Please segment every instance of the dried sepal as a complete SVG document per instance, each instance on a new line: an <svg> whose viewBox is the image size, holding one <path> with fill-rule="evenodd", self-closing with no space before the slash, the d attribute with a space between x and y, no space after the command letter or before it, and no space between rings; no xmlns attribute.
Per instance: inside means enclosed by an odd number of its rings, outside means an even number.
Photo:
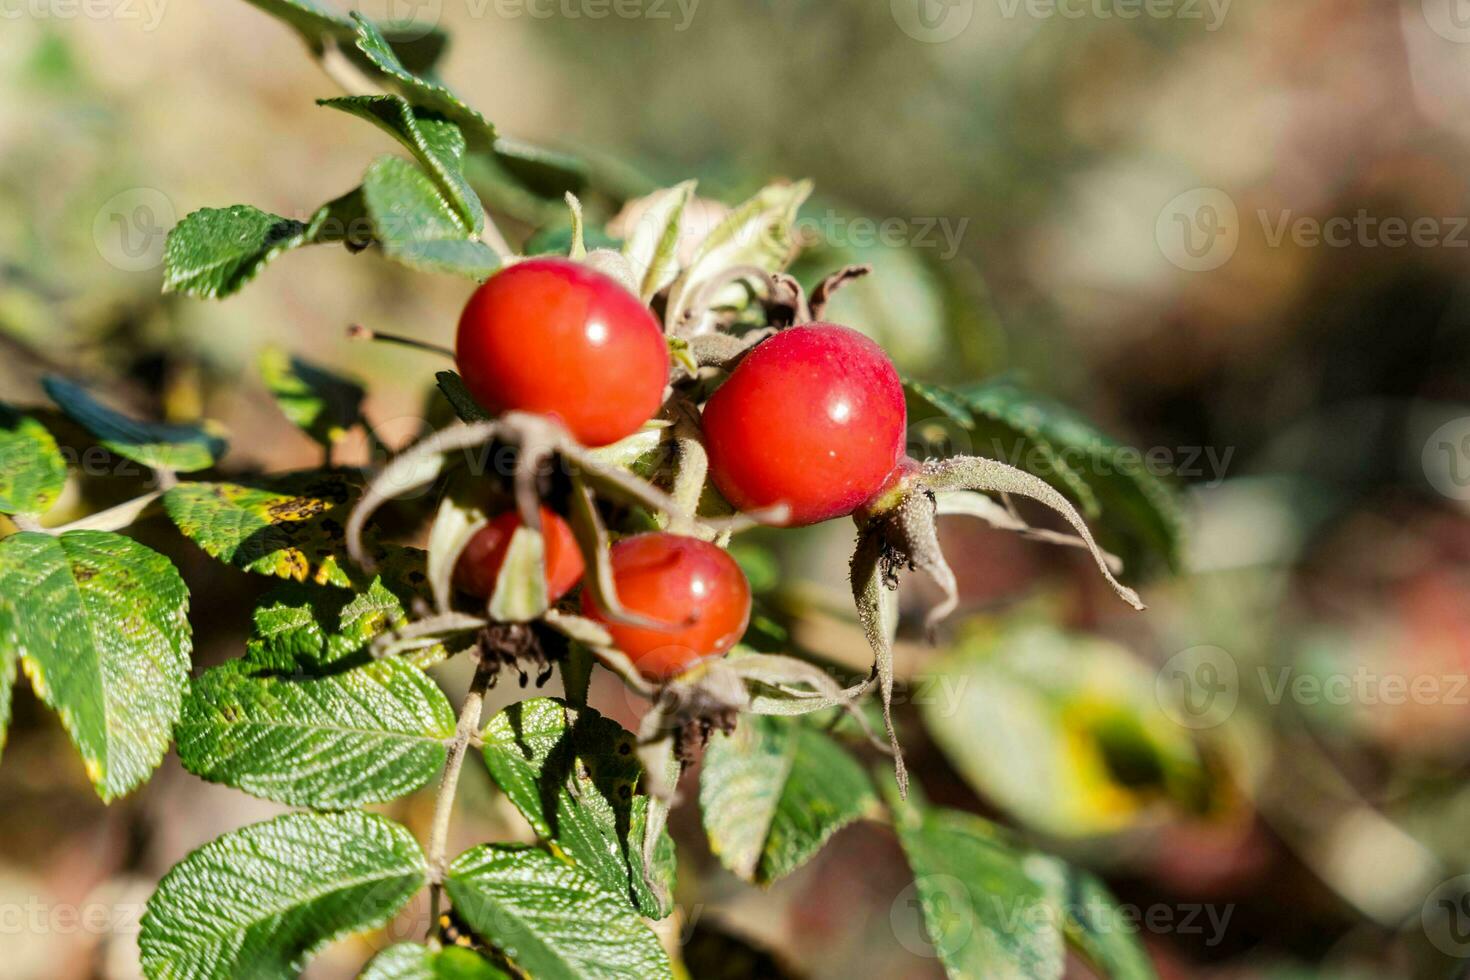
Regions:
<svg viewBox="0 0 1470 980"><path fill-rule="evenodd" d="M461 482L450 488L442 501L428 537L427 573L436 611L442 614L450 611L453 592L453 574L462 554L475 535L488 524L488 516L469 492L466 484Z"/></svg>
<svg viewBox="0 0 1470 980"><path fill-rule="evenodd" d="M569 209L571 226L571 240L567 257L574 261L583 261L588 253L585 246L585 236L583 210L579 199L569 191L565 195L565 201Z"/></svg>
<svg viewBox="0 0 1470 980"><path fill-rule="evenodd" d="M1137 610L1146 608L1136 592L1119 582L1115 577L1104 552L1098 547L1081 515L1062 494L1041 478L996 460L977 457L956 457L925 462L917 479L917 486L934 493L963 490L1021 496L1036 500L1057 512L1069 523L1093 558L1104 577L1120 598Z"/></svg>
<svg viewBox="0 0 1470 980"><path fill-rule="evenodd" d="M583 473L575 473L572 478L569 513L569 522L583 557L584 567L583 588L589 590L602 614L612 623L650 629L666 628L661 621L625 610L618 597L610 558L610 542L590 486ZM601 644L611 643L608 637Z"/></svg>
<svg viewBox="0 0 1470 980"><path fill-rule="evenodd" d="M926 632L932 637L939 624L953 612L958 604L958 586L954 573L944 557L939 541L936 521L937 511L933 496L926 492L917 491L907 494L895 510L901 541L901 552L911 566L929 576L940 589L943 598L928 611L925 624Z"/></svg>
<svg viewBox="0 0 1470 980"><path fill-rule="evenodd" d="M456 612L450 612L414 621L384 633L375 638L370 648L371 655L378 660L400 656L441 643L453 637L478 631L490 625L487 619Z"/></svg>
<svg viewBox="0 0 1470 980"><path fill-rule="evenodd" d="M843 688L828 674L814 664L785 655L748 653L729 660L730 667L746 682L748 703L745 709L749 714L797 716L840 707L851 715L871 744L885 753L892 751L872 730L856 702L872 690L877 677L871 677L851 687Z"/></svg>
<svg viewBox="0 0 1470 980"><path fill-rule="evenodd" d="M1008 498L1003 496L999 502L979 492L966 490L935 493L937 516L967 516L981 520L993 528L1016 533L1029 540L1087 550L1087 542L1077 536L1033 527L1018 514ZM1100 552L1114 575L1120 574L1124 564L1118 556L1104 550Z"/></svg>
<svg viewBox="0 0 1470 980"><path fill-rule="evenodd" d="M895 775L901 795L906 796L908 782L907 773L892 717L892 699L894 682L893 639L896 629L896 582L892 581L891 569L885 567L885 543L877 527L870 525L861 532L851 563L851 585L860 622L875 656L875 667L886 732L894 759Z"/></svg>
<svg viewBox="0 0 1470 980"><path fill-rule="evenodd" d="M820 320L824 318L827 306L834 294L843 287L872 273L872 266L867 264L847 265L823 279L812 292L809 303L809 315L811 319Z"/></svg>

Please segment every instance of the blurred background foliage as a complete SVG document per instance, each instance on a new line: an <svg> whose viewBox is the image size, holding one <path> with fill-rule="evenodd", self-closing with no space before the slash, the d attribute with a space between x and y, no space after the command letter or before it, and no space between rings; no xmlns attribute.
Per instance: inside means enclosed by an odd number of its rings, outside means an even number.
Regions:
<svg viewBox="0 0 1470 980"><path fill-rule="evenodd" d="M1470 927L1457 878L1470 870L1470 604L1469 444L1430 436L1469 417L1470 46L1445 26L1434 0L1234 0L1220 21L1201 3L1199 18L1106 16L1111 4L1072 5L1083 17L1037 16L1002 0L958 0L972 18L957 38L929 44L901 30L893 3L782 0L664 5L668 18L507 16L521 6L425 0L367 14L436 20L454 39L441 71L506 133L585 153L597 170L588 215L605 223L624 197L695 175L704 196L735 201L774 175L817 181L801 225L810 249L796 270L808 283L847 261L873 262L875 274L842 294L830 314L878 337L911 375L960 385L1010 372L1176 469L1189 527L1182 574L1138 581L1151 610L1135 617L1108 595L1082 556L950 519L945 544L963 584L964 615L930 647L906 618L899 659L910 766L932 799L992 816L1103 875L1124 904L1146 918L1142 935L1163 977L1457 977ZM236 466L282 469L316 463L314 445L277 414L253 368L268 344L359 376L380 438L397 445L419 430L436 362L344 340L350 321L447 343L468 286L333 249L308 250L269 268L254 287L219 305L159 295L161 235L189 210L241 201L294 218L356 183L366 159L389 148L371 129L311 102L337 93L288 30L245 4L154 2L90 17L40 3L7 20L0 58L0 389L5 401L39 403L39 375L53 369L93 382L138 411L181 420L208 413L233 429ZM106 810L94 798L57 725L23 694L0 776L0 893L7 977L134 977L136 916L157 875L190 848L274 808L186 776L173 761L139 794ZM706 853L692 803L676 814L687 961L704 977L722 963L820 978L936 975L893 838L866 824L847 830L809 866L765 893L738 884ZM869 657L844 594L850 527L840 521L797 534L752 534L739 549L764 602L757 644L800 651L860 674ZM238 655L250 603L264 587L143 526L139 535L177 558L193 590L199 664ZM1219 188L1238 209L1238 247L1220 268L1192 273L1173 263L1159 227L1171 201L1198 188ZM1280 223L1360 216L1433 219L1436 240L1397 248L1361 233L1340 247L1271 236ZM457 833L464 843L527 832L476 771ZM55 519L132 494L125 478L72 482ZM566 221L561 208L510 196L500 202L514 238ZM329 950L309 975L346 977L379 935ZM640 708L609 686L593 698L626 724ZM427 804L409 800L394 812L422 827ZM868 230L863 218L903 229L894 243ZM904 598L912 614L926 597L922 583ZM69 916L100 905L105 923Z"/></svg>

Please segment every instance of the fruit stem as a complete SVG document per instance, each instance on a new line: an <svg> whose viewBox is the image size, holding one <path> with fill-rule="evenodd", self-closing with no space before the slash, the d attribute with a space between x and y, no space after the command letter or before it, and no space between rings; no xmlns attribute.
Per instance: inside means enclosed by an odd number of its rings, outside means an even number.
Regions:
<svg viewBox="0 0 1470 980"><path fill-rule="evenodd" d="M452 360L456 357L454 351L449 348L401 335L376 331L360 324L350 324L347 329L349 339L357 341L375 341L399 345L442 355Z"/></svg>
<svg viewBox="0 0 1470 980"><path fill-rule="evenodd" d="M455 734L450 746L436 801L427 851L430 875L430 942L437 944L437 932L443 898L443 885L447 863L446 851L450 822L463 763L471 743L478 732L485 694L495 675L495 659L481 650L477 650L477 665L465 699L461 707Z"/></svg>

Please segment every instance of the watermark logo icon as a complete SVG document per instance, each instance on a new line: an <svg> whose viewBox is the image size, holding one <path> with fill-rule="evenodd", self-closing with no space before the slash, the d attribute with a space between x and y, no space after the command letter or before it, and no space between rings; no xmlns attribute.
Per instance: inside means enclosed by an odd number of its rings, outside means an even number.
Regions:
<svg viewBox="0 0 1470 980"><path fill-rule="evenodd" d="M1427 439L1422 452L1422 465L1426 477L1435 490L1444 496L1459 501L1470 501L1470 416L1450 420L1439 427Z"/></svg>
<svg viewBox="0 0 1470 980"><path fill-rule="evenodd" d="M936 44L952 40L964 32L972 21L975 10L974 0L889 0L893 18L903 32L919 42Z"/></svg>
<svg viewBox="0 0 1470 980"><path fill-rule="evenodd" d="M1233 713L1239 701L1239 668L1233 656L1219 646L1203 645L1180 650L1166 661L1156 676L1155 683L1156 700L1164 714L1182 727L1197 730L1212 728L1224 723Z"/></svg>
<svg viewBox="0 0 1470 980"><path fill-rule="evenodd" d="M1449 956L1460 958L1470 958L1470 875L1462 875L1443 882L1428 896L1421 910L1421 923L1426 935L1435 947Z"/></svg>
<svg viewBox="0 0 1470 980"><path fill-rule="evenodd" d="M1176 196L1161 211L1156 222L1156 241L1164 257L1178 268L1192 272L1212 271L1226 264L1234 255L1240 240L1240 225L1238 209L1228 194L1215 188L1198 188Z"/></svg>
<svg viewBox="0 0 1470 980"><path fill-rule="evenodd" d="M1470 43L1470 0L1422 0L1423 15L1430 28L1439 36L1454 43Z"/></svg>
<svg viewBox="0 0 1470 980"><path fill-rule="evenodd" d="M951 954L961 949L970 938L974 920L974 910L969 890L962 881L950 875L937 874L925 876L904 888L893 902L890 911L890 925L898 942L913 955L932 959Z"/></svg>
<svg viewBox="0 0 1470 980"><path fill-rule="evenodd" d="M95 246L103 259L116 268L130 272L149 271L162 265L166 236L177 221L177 212L171 200L158 189L141 187L127 189L108 199L95 214L92 231Z"/></svg>

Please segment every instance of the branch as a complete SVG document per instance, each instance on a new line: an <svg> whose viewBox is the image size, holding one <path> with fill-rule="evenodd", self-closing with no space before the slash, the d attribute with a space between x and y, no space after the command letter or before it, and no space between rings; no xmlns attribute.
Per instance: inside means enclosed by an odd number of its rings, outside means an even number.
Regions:
<svg viewBox="0 0 1470 980"><path fill-rule="evenodd" d="M485 695L495 674L494 660L480 652L476 670L461 708L455 735L451 744L438 792L427 851L430 874L430 938L434 937L441 911L444 875L447 864L446 851L449 828L459 779L467 752L478 731Z"/></svg>

